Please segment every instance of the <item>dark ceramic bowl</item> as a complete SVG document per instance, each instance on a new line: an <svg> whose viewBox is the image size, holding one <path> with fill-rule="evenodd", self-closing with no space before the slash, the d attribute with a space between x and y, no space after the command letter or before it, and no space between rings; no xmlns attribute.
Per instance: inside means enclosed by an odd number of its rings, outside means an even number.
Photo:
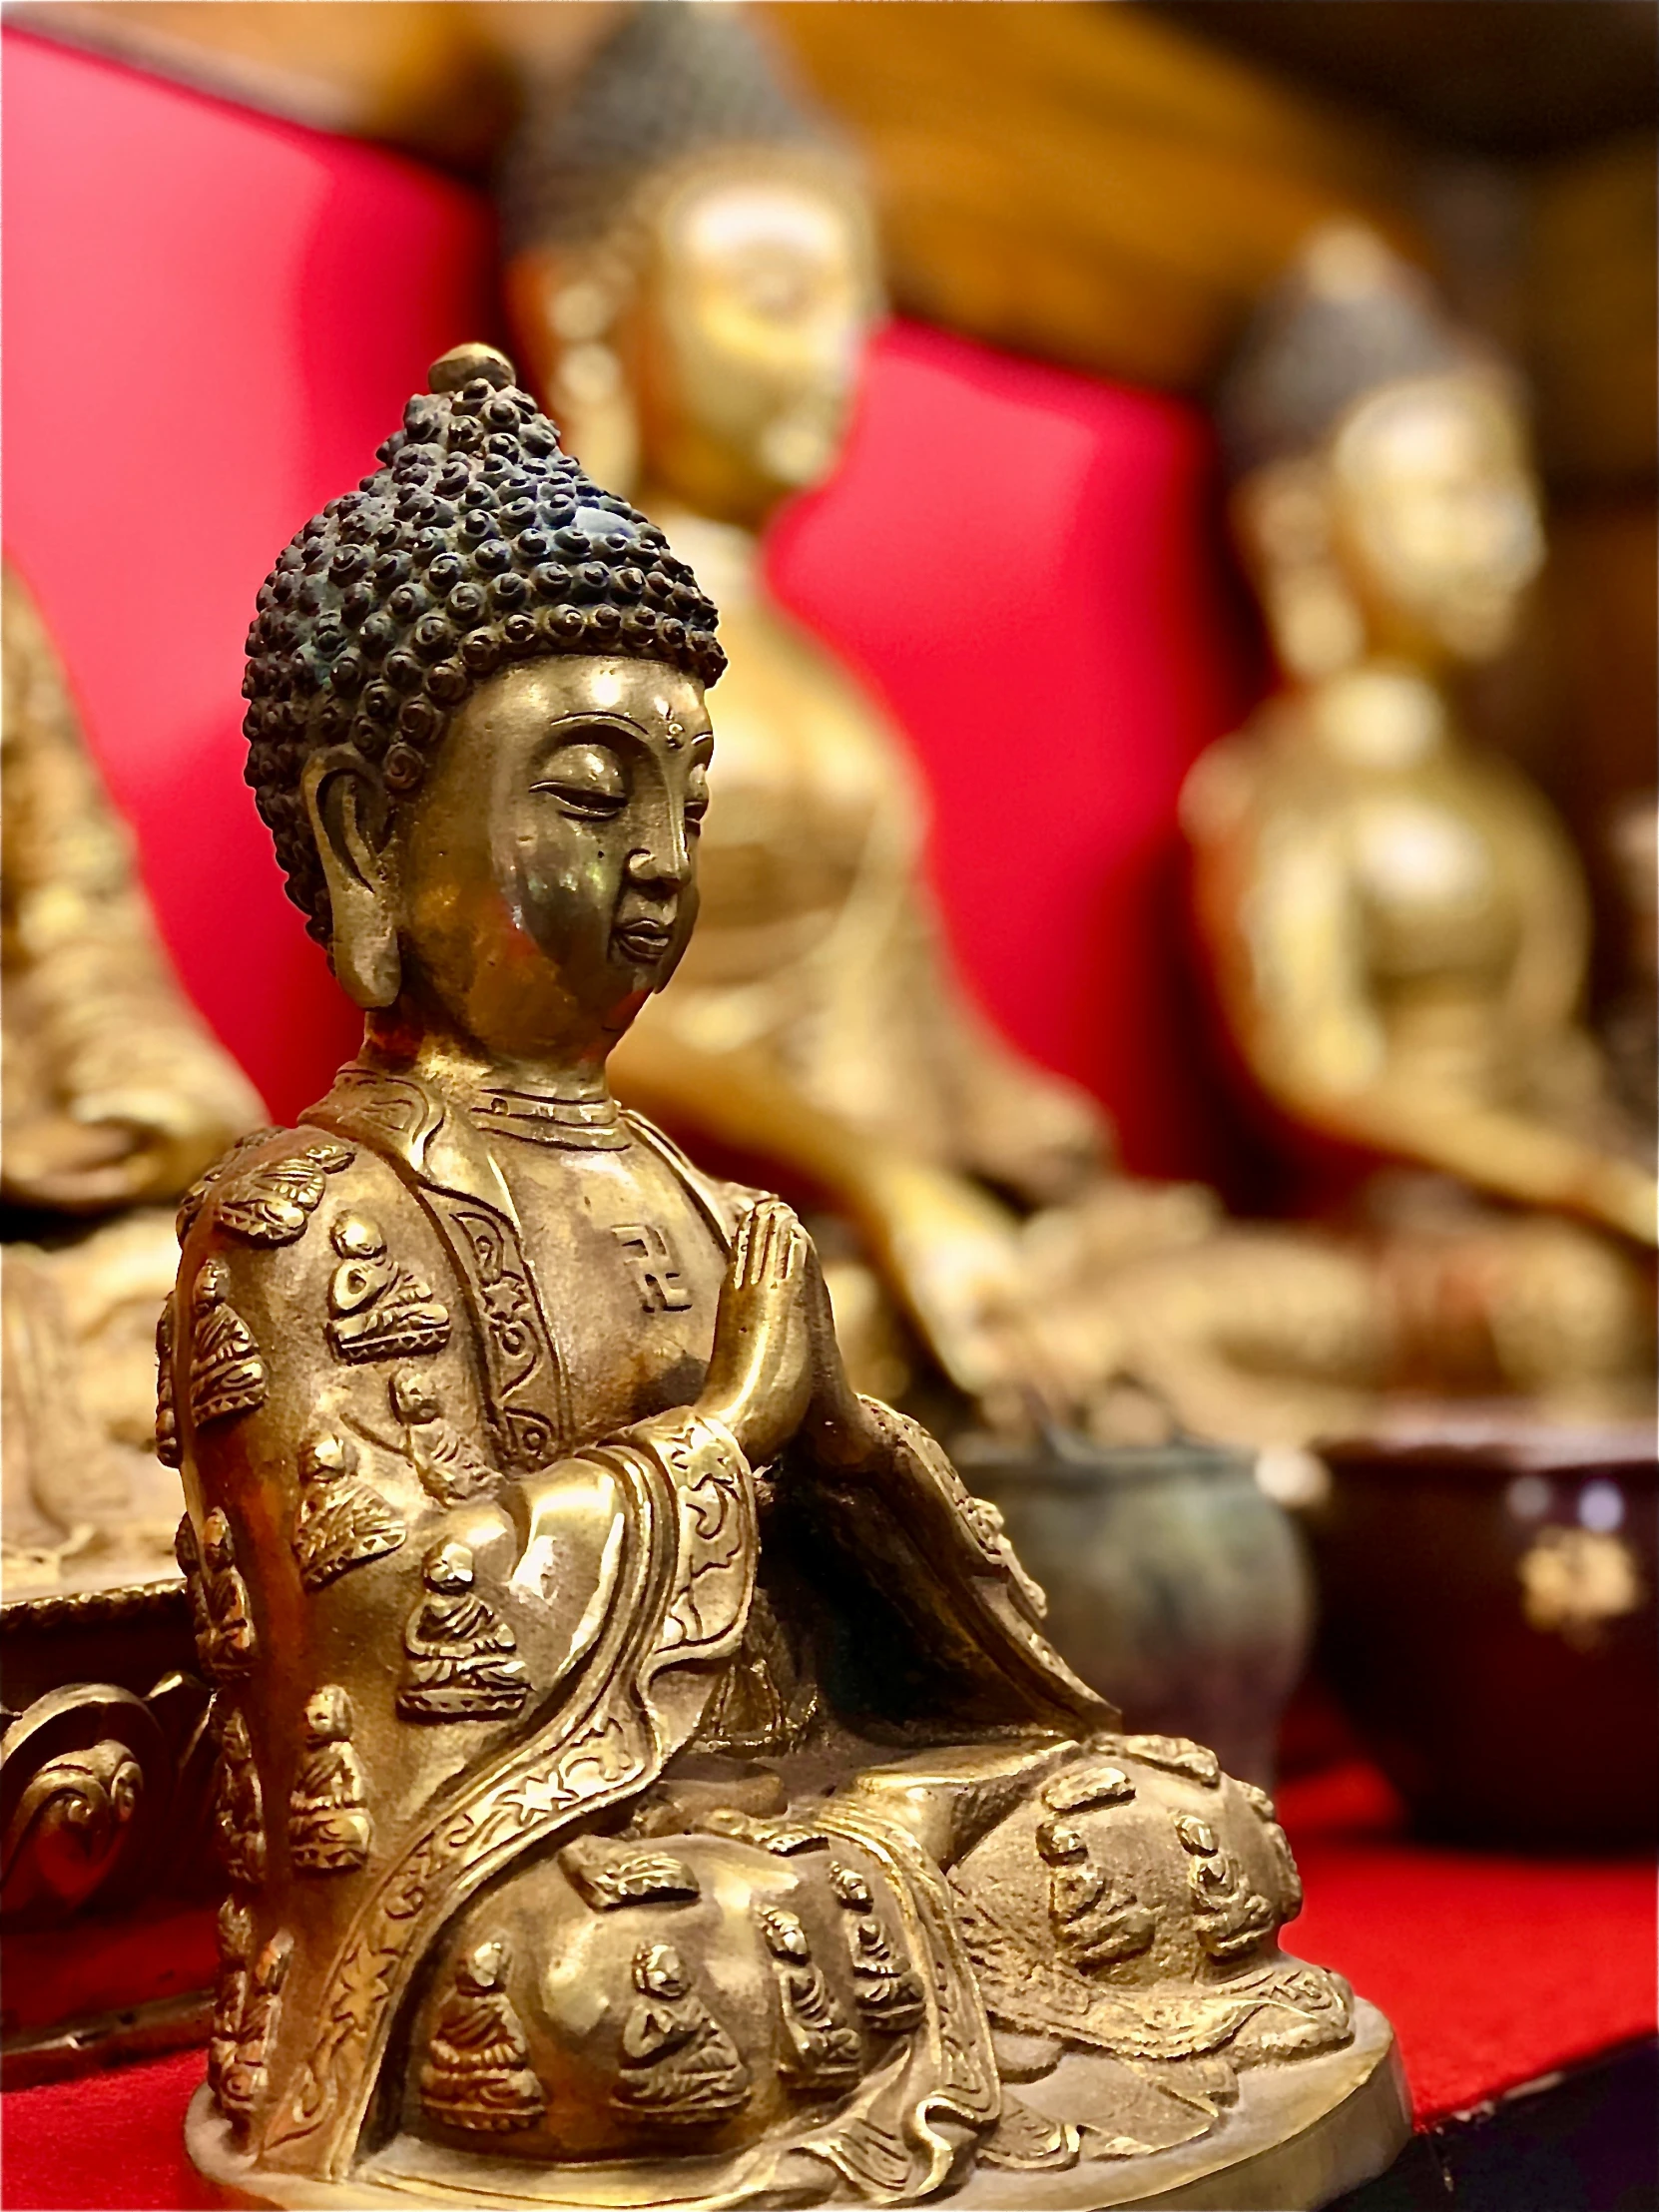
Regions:
<svg viewBox="0 0 1659 2212"><path fill-rule="evenodd" d="M1366 1744L1405 1799L1420 1831L1465 1841L1549 1850L1633 1846L1659 1835L1659 1636L1655 1629L1657 1456L1652 1426L1580 1431L1467 1410L1426 1409L1385 1435L1325 1450L1333 1487L1309 1518L1320 1582L1323 1668Z"/></svg>
<svg viewBox="0 0 1659 2212"><path fill-rule="evenodd" d="M1286 1513L1257 1487L1252 1454L1190 1442L1107 1450L1066 1438L1024 1454L969 1436L954 1446L965 1481L999 1508L1019 1557L1048 1593L1048 1636L1081 1676L1122 1708L1129 1729L1189 1736L1214 1748L1231 1773L1269 1786L1281 1710L1302 1668L1310 1627L1309 1575L1299 1534Z"/></svg>

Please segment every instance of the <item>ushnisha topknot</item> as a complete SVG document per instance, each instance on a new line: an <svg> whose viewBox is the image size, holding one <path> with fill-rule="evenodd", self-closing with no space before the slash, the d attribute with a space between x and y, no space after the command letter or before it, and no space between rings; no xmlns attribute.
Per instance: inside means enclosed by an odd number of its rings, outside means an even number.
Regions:
<svg viewBox="0 0 1659 2212"><path fill-rule="evenodd" d="M709 153L739 144L822 153L850 161L850 148L743 10L699 0L650 0L632 9L572 84L531 82L523 116L503 158L498 184L504 244L509 255L527 247L590 242L614 224L645 179Z"/></svg>
<svg viewBox="0 0 1659 2212"><path fill-rule="evenodd" d="M1237 476L1269 461L1312 451L1361 398L1388 383L1494 365L1447 316L1422 273L1397 255L1377 232L1358 222L1324 224L1311 235L1258 309L1217 397L1217 417L1230 468Z"/></svg>
<svg viewBox="0 0 1659 2212"><path fill-rule="evenodd" d="M328 899L299 788L306 759L321 748L349 748L380 781L390 806L417 786L448 719L477 684L511 661L570 654L659 659L711 685L725 669L714 607L661 533L625 500L594 485L560 446L555 427L516 382L512 362L491 347L468 343L443 356L430 370L430 390L407 401L402 427L376 449L380 467L302 526L261 589L247 644L247 773L293 898L320 942L330 938Z"/></svg>

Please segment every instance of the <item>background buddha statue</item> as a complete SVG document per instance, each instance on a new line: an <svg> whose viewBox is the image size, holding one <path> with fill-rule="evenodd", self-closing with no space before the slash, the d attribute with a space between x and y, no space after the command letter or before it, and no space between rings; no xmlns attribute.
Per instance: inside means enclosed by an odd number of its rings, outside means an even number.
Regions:
<svg viewBox="0 0 1659 2212"><path fill-rule="evenodd" d="M773 601L761 564L759 533L778 505L833 468L881 290L862 177L824 123L787 92L749 30L728 18L675 4L637 11L577 86L533 100L506 177L510 297L520 338L547 402L577 452L606 478L635 488L719 597L730 664L720 766L722 800L704 851L702 928L675 987L630 1037L617 1073L624 1089L683 1124L787 1168L849 1219L946 1371L971 1391L1042 1375L1044 1360L1010 1284L1014 1219L989 1186L1032 1204L1061 1197L1088 1173L1104 1139L1100 1118L1079 1093L1019 1059L983 1023L949 971L921 874L925 804L901 737L854 678ZM854 1271L837 1279L843 1328L853 1320Z"/></svg>
<svg viewBox="0 0 1659 2212"><path fill-rule="evenodd" d="M293 896L364 1018L363 1047L298 1126L235 1151L188 1212L163 1362L219 1719L228 1913L211 2075L189 2121L197 2161L245 2201L470 2200L509 2205L925 2200L991 2166L990 2202L1021 2202L1017 2169L1139 2159L1155 2190L1161 2152L1193 2143L1212 2167L1290 2147L1279 2201L1309 2203L1387 2161L1406 2130L1385 2024L1335 1975L1278 1947L1301 1897L1269 1805L1193 1743L1129 1734L1043 1639L1041 1594L929 1433L848 1384L812 1243L787 1205L706 1175L607 1088L606 1061L690 941L714 737L706 696L723 669L712 604L657 528L574 466L502 355L465 345L438 362L368 476L300 529L261 591L248 677L249 776ZM320 1477L380 1500L372 1536L319 1555L303 1510ZM1101 1910L1055 1897L1042 1842L1057 1815L1100 1875ZM495 1481L433 1482L418 1431L443 1419ZM352 1314L391 1318L344 1337L329 1325L346 1249ZM226 1316L239 1326L236 1392L221 1387ZM1319 2119L1317 2172L1295 2147Z"/></svg>
<svg viewBox="0 0 1659 2212"><path fill-rule="evenodd" d="M1466 1256L1468 1325L1536 1333L1548 1325L1593 1360L1642 1337L1635 1276L1605 1243L1559 1218L1576 1217L1631 1248L1653 1246L1656 1230L1651 1148L1615 1104L1601 1052L1581 1022L1588 909L1579 863L1557 820L1518 771L1462 736L1449 681L1456 667L1494 657L1510 639L1545 548L1520 399L1512 380L1445 320L1421 279L1369 231L1345 225L1318 233L1261 315L1224 397L1239 538L1259 588L1285 684L1247 729L1200 760L1183 795L1197 913L1229 1035L1284 1132L1441 1178L1407 1202ZM1532 1211L1536 1228L1512 1227L1514 1208ZM1504 1202L1501 1215L1457 1191Z"/></svg>
<svg viewBox="0 0 1659 2212"><path fill-rule="evenodd" d="M827 1201L857 1238L830 1264L838 1326L859 1376L892 1394L905 1373L881 1319L884 1288L943 1372L991 1426L1017 1433L1059 1419L1116 1442L1157 1436L1169 1416L1203 1435L1291 1443L1363 1421L1376 1390L1433 1364L1437 1328L1419 1326L1422 1295L1380 1275L1368 1247L1226 1221L1209 1191L1136 1182L1112 1170L1105 1117L1077 1091L1022 1059L990 1030L950 968L924 874L925 802L902 737L873 698L771 599L758 534L780 503L832 469L880 295L869 210L856 166L781 82L748 28L721 11L666 2L627 19L577 83L534 96L506 177L507 283L523 353L573 448L609 479L635 488L720 599L727 650L717 807L705 835L700 932L671 988L648 1008L617 1054L618 1084L673 1124L765 1161L794 1197ZM1528 1388L1557 1379L1547 1347L1513 1380Z"/></svg>
<svg viewBox="0 0 1659 2212"><path fill-rule="evenodd" d="M130 839L98 779L58 660L27 589L9 569L4 575L3 809L0 813L0 1020L3 1024L4 1142L0 1197L4 1210L4 1586L9 1594L58 1581L160 1570L172 1555L171 1479L153 1458L155 1324L177 1263L171 1204L231 1139L264 1118L260 1100L188 1003L157 933L137 876Z"/></svg>

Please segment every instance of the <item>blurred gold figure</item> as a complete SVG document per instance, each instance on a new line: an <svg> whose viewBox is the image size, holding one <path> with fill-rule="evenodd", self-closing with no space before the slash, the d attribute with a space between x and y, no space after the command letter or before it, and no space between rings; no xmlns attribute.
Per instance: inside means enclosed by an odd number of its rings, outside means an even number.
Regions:
<svg viewBox="0 0 1659 2212"><path fill-rule="evenodd" d="M4 1581L7 1592L171 1564L176 1480L153 1459L156 1320L178 1266L171 1202L230 1142L265 1117L258 1097L185 1000L138 884L131 846L89 756L60 666L28 591L9 570L4 577L3 863L0 867L0 973L3 977L4 1148L0 1184L7 1220L4 1254Z"/></svg>
<svg viewBox="0 0 1659 2212"><path fill-rule="evenodd" d="M1203 757L1183 794L1199 918L1228 1028L1252 1076L1280 1112L1303 1129L1520 1207L1576 1217L1642 1247L1656 1241L1655 1184L1645 1149L1614 1103L1602 1054L1577 1016L1586 967L1587 901L1577 860L1559 823L1523 776L1461 738L1445 686L1453 665L1492 657L1507 643L1543 554L1542 524L1518 396L1507 376L1444 323L1421 278L1367 230L1343 225L1317 233L1249 340L1227 395L1226 421L1238 470L1234 515L1287 682L1250 728ZM1535 1232L1512 1249L1532 1275L1531 1326L1577 1336L1591 1364L1596 1333L1628 1346L1636 1329L1636 1281L1602 1241L1558 1225L1547 1248ZM1510 1220L1443 1198L1499 1273Z"/></svg>
<svg viewBox="0 0 1659 2212"><path fill-rule="evenodd" d="M1052 1392L1070 1394L1028 1332L1017 1294L1016 1217L983 1187L993 1183L1032 1205L1067 1196L1094 1171L1104 1131L1084 1096L1019 1059L989 1030L949 974L920 878L925 807L900 734L842 668L772 601L761 569L759 531L782 501L832 471L881 292L865 192L850 159L784 90L749 32L722 17L671 5L641 10L604 49L574 96L531 111L509 183L510 292L523 348L552 413L587 466L642 498L718 600L730 666L723 690L717 797L703 844L701 929L672 991L654 1003L622 1049L617 1072L625 1090L674 1118L795 1170L852 1222L947 1374L974 1397L1044 1377ZM833 1272L843 1329L872 1288L844 1266Z"/></svg>
<svg viewBox="0 0 1659 2212"><path fill-rule="evenodd" d="M1205 1189L1137 1184L1110 1171L1104 1119L1078 1091L1025 1062L992 1033L950 971L922 875L925 805L901 735L847 673L771 601L761 569L759 531L781 501L832 470L880 294L867 202L856 168L780 84L749 32L724 13L665 3L638 11L603 49L577 87L534 98L505 182L508 285L522 352L544 401L587 466L643 500L719 602L728 656L697 938L671 988L649 1006L616 1055L619 1085L652 1112L765 1159L851 1222L874 1273L846 1258L828 1264L839 1326L861 1382L894 1393L904 1375L877 1278L939 1367L992 1426L1015 1432L1059 1418L1116 1441L1160 1432L1159 1399L1199 1433L1276 1443L1351 1424L1402 1366L1398 1304L1365 1252L1294 1232L1229 1227Z"/></svg>

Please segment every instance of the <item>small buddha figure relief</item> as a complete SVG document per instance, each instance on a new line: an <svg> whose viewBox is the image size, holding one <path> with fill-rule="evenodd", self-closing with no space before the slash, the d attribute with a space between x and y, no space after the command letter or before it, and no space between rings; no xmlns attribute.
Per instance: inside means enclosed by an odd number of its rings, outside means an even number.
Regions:
<svg viewBox="0 0 1659 2212"><path fill-rule="evenodd" d="M863 2054L858 2030L843 2017L821 1967L815 1961L809 1936L799 1917L781 1907L764 1908L760 1916L763 1935L773 1959L789 2052L782 2071L792 2086L806 2093L824 2093L850 2086L862 2072Z"/></svg>
<svg viewBox="0 0 1659 2212"><path fill-rule="evenodd" d="M216 1683L227 1684L246 1679L252 1670L257 1646L247 1584L237 1565L234 1539L228 1517L218 1508L207 1517L201 1541L203 1593L209 1624L209 1671Z"/></svg>
<svg viewBox="0 0 1659 2212"><path fill-rule="evenodd" d="M384 1238L376 1223L361 1215L347 1214L336 1221L330 1235L341 1260L330 1281L328 1341L339 1360L353 1362L415 1357L443 1350L449 1336L448 1311L433 1298L429 1285L388 1258Z"/></svg>
<svg viewBox="0 0 1659 2212"><path fill-rule="evenodd" d="M170 1205L233 1137L264 1118L258 1097L188 1003L157 933L136 869L131 837L103 789L60 663L27 588L8 567L3 577L3 707L1 711L0 1015L3 1027L5 1159L0 1178L2 1229L4 1543L0 1566L7 1594L151 1578L167 1571L174 1489L155 1459L153 1333L177 1268Z"/></svg>
<svg viewBox="0 0 1659 2212"><path fill-rule="evenodd" d="M220 1225L255 1244L284 1244L302 1237L324 1192L326 1176L338 1174L353 1160L352 1149L335 1143L306 1146L303 1152L273 1160L264 1160L224 1182L215 1179L214 1196Z"/></svg>
<svg viewBox="0 0 1659 2212"><path fill-rule="evenodd" d="M440 1398L428 1379L410 1370L399 1370L390 1381L392 1412L403 1428L407 1455L428 1495L439 1505L453 1506L477 1497L493 1495L500 1485L500 1472L444 1417Z"/></svg>
<svg viewBox="0 0 1659 2212"><path fill-rule="evenodd" d="M504 2206L572 2202L601 2167L614 2212L689 2200L917 2202L951 2192L988 2157L1082 2158L1080 2126L1021 2127L992 2036L1042 2040L1082 2072L1114 2155L1158 2158L1162 2144L1231 2125L1206 2083L1254 2067L1252 2158L1328 2113L1336 2180L1359 2182L1403 2136L1386 2025L1331 1975L1277 1948L1278 1912L1248 1957L1215 1958L1172 1817L1198 1811L1260 1896L1279 1896L1271 1838L1236 1785L1150 1764L1042 1636L1042 1596L926 1430L850 1385L813 1242L787 1204L708 1175L606 1087L607 1056L678 962L693 925L720 660L715 610L660 529L579 471L502 355L471 344L438 361L370 475L301 530L262 592L247 681L250 773L292 891L365 1017L362 1048L297 1130L271 1135L237 1173L331 1142L353 1151L297 1238L259 1242L200 1205L179 1258L184 1297L213 1268L265 1366L264 1397L234 1418L197 1417L183 1330L171 1349L178 1450L211 1639L240 1624L222 1807L241 1895L286 1947L256 1949L236 2043L189 2121L197 2162L255 2201L391 2189L415 2202L474 2195ZM1048 1789L1085 1774L1091 1852L1157 1922L1147 1949L1082 1975L1057 1943L1036 1834ZM318 1283L390 1257L446 1332L406 1365L336 1357ZM395 1454L431 1452L420 1541L389 1526L344 1439ZM659 1227L687 1302L646 1304L618 1228ZM250 1796L259 1775L282 1791L287 1836L252 1889ZM498 1470L491 1495L430 1496L470 1460ZM750 1733L759 1658L786 1725Z"/></svg>
<svg viewBox="0 0 1659 2212"><path fill-rule="evenodd" d="M305 1743L288 1803L288 1854L291 1865L304 1872L329 1874L353 1872L366 1862L373 1835L366 1803L366 1780L362 1764L351 1743L352 1715L348 1694L338 1685L325 1685L312 1696L305 1709Z"/></svg>
<svg viewBox="0 0 1659 2212"><path fill-rule="evenodd" d="M1125 1735L1107 1732L1091 1737L1090 1749L1110 1758L1124 1755L1212 1790L1220 1787L1223 1775L1215 1752L1188 1739L1154 1734ZM1044 1793L1047 1800L1063 1810L1060 1797ZM1109 1786L1115 1789L1120 1786L1113 1781Z"/></svg>
<svg viewBox="0 0 1659 2212"><path fill-rule="evenodd" d="M371 1486L357 1477L360 1453L352 1438L330 1429L311 1435L301 1447L298 1464L299 1500L293 1520L292 1545L303 1585L309 1592L323 1589L351 1568L396 1551L406 1539L406 1524Z"/></svg>
<svg viewBox="0 0 1659 2212"><path fill-rule="evenodd" d="M1134 1784L1125 1770L1117 1765L1101 1762L1075 1768L1045 1784L1042 1793L1043 1804L1061 1816L1131 1801L1135 1795Z"/></svg>
<svg viewBox="0 0 1659 2212"><path fill-rule="evenodd" d="M509 1717L519 1712L528 1693L528 1679L511 1626L475 1588L474 1556L466 1545L452 1541L435 1546L426 1556L423 1571L424 1594L411 1615L404 1639L406 1657L396 1707L402 1718L427 1722L476 1721Z"/></svg>
<svg viewBox="0 0 1659 2212"><path fill-rule="evenodd" d="M1156 1930L1153 1916L1139 1904L1132 1891L1092 1859L1085 1836L1062 1818L1045 1820L1036 1831L1036 1848L1049 1870L1049 1914L1060 1952L1084 1973L1134 1956L1150 1946Z"/></svg>
<svg viewBox="0 0 1659 2212"><path fill-rule="evenodd" d="M1195 1909L1195 1928L1205 1948L1215 1957L1229 1960L1255 1949L1276 1925L1277 1915L1266 1898L1251 1889L1241 1866L1222 1846L1211 1824L1193 1815L1177 1815L1174 1826L1182 1847L1189 1855L1189 1874Z"/></svg>
<svg viewBox="0 0 1659 2212"><path fill-rule="evenodd" d="M233 1706L225 1718L222 1735L214 1821L221 1862L233 1886L253 1890L263 1885L268 1864L262 1787L245 1715L240 1707Z"/></svg>
<svg viewBox="0 0 1659 2212"><path fill-rule="evenodd" d="M234 1894L223 1903L218 1919L219 1963L208 2051L208 2083L215 2096L222 2098L226 2076L236 2053L244 2012L247 2004L254 1945L253 1924L246 1906Z"/></svg>
<svg viewBox="0 0 1659 2212"><path fill-rule="evenodd" d="M209 1262L198 1275L191 1302L191 1354L189 1372L189 1393L193 1419L199 1424L253 1410L263 1402L266 1388L266 1368L250 1328L227 1298L228 1273L219 1262Z"/></svg>
<svg viewBox="0 0 1659 2212"><path fill-rule="evenodd" d="M1223 424L1235 468L1234 517L1283 669L1284 686L1244 733L1211 750L1192 772L1183 801L1197 912L1224 1023L1292 1158L1393 1163L1413 1176L1372 1186L1373 1245L1422 1383L1450 1356L1473 1384L1610 1402L1651 1364L1633 1252L1657 1238L1652 1152L1618 1108L1602 1055L1581 1021L1588 909L1581 868L1560 825L1522 775L1460 732L1449 684L1457 667L1492 659L1512 637L1545 548L1519 393L1503 368L1448 322L1421 279L1369 231L1346 225L1318 232L1262 311L1223 396Z"/></svg>
<svg viewBox="0 0 1659 2212"><path fill-rule="evenodd" d="M506 1946L496 1940L478 1945L457 1967L452 1990L444 2002L420 2075L421 2101L428 2116L442 2125L474 2133L501 2133L534 2125L543 2115L547 2098L529 2062L528 2046L519 2017L503 1986L507 1963Z"/></svg>
<svg viewBox="0 0 1659 2212"><path fill-rule="evenodd" d="M1243 1793L1262 1823L1276 1862L1279 1876L1278 1905L1285 1918L1294 1918L1301 1912L1304 1900L1303 1886L1285 1830L1279 1824L1274 1803L1270 1796L1256 1785L1242 1784Z"/></svg>
<svg viewBox="0 0 1659 2212"><path fill-rule="evenodd" d="M682 1858L632 1847L619 1848L597 1837L586 1837L567 1847L560 1855L560 1866L586 1903L595 1911L613 1911L626 1906L651 1903L683 1904L696 1901L701 1893L697 1874Z"/></svg>
<svg viewBox="0 0 1659 2212"><path fill-rule="evenodd" d="M235 2049L224 2068L219 2095L220 2103L238 2128L247 2128L267 2087L267 2053L276 2033L283 1987L291 1956L291 1937L279 1933L263 1945L252 1969Z"/></svg>
<svg viewBox="0 0 1659 2212"><path fill-rule="evenodd" d="M631 2116L665 2126L702 2128L716 2125L744 2108L753 2092L752 2075L735 2042L694 1988L684 1962L675 1946L661 1941L641 1945L632 1963L636 1994L622 2031L622 2072L613 2091L613 2103Z"/></svg>
<svg viewBox="0 0 1659 2212"><path fill-rule="evenodd" d="M855 1869L831 1862L830 1878L834 1895L848 1916L844 1931L858 2008L865 2025L876 2034L892 2036L908 2032L923 2019L925 2007L921 1988L906 1959L901 1958L877 1909L869 1885Z"/></svg>
<svg viewBox="0 0 1659 2212"><path fill-rule="evenodd" d="M186 1583L187 1597L191 1612L194 1645L202 1672L212 1681L213 1629L207 1601L200 1549L195 1526L187 1512L180 1520L175 1537L175 1558Z"/></svg>

